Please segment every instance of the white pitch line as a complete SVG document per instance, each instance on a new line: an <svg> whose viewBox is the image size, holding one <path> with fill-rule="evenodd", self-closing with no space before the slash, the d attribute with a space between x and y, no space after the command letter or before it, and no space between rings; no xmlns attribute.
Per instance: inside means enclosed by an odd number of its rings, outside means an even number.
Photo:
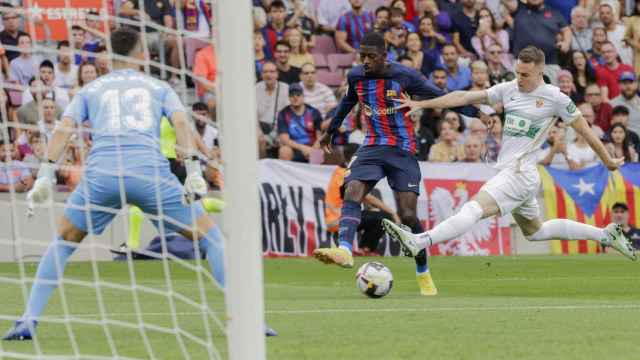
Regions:
<svg viewBox="0 0 640 360"><path fill-rule="evenodd" d="M290 310L268 310L264 312L267 314L289 314L293 315L298 314L315 314L348 313L370 313L374 312L378 313L413 312L457 312L468 311L477 312L482 311L486 312L495 311L516 311L547 310L551 311L564 310L635 310L640 309L640 304L596 304L590 305L586 304L584 305L538 305L516 306L453 307L436 307L414 308L378 308L336 309L312 309ZM141 316L171 316L170 312L143 312ZM138 314L129 312L130 313L110 313L106 314L107 317L128 316L135 316ZM202 312L179 312L175 315L182 316L202 316ZM93 313L91 314L73 314L74 317L99 317L101 314ZM60 314L58 316L42 317L45 322L47 318L54 319L64 319Z"/></svg>

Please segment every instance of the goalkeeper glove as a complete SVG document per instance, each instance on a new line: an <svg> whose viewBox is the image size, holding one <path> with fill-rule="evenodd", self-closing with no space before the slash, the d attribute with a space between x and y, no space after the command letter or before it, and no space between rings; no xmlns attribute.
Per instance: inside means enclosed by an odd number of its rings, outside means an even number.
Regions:
<svg viewBox="0 0 640 360"><path fill-rule="evenodd" d="M35 204L43 203L49 200L53 192L53 187L56 183L56 180L54 164L49 162L40 163L40 168L32 189L27 194L27 200L31 203L37 203Z"/></svg>
<svg viewBox="0 0 640 360"><path fill-rule="evenodd" d="M195 154L186 157L185 162L184 160L187 176L184 185L184 201L187 205L207 195L207 183L203 177L200 162Z"/></svg>

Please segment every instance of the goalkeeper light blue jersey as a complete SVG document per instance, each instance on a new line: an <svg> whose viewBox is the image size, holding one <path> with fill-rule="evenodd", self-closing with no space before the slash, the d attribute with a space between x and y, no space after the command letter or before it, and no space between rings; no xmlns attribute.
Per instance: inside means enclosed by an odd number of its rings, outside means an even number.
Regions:
<svg viewBox="0 0 640 360"><path fill-rule="evenodd" d="M79 125L87 119L91 124L93 144L87 162L87 171L99 169L112 174L126 174L126 170L167 166L167 161L161 152L160 141L161 118L165 116L170 119L174 112L185 112L185 108L175 92L167 83L131 69L125 69L112 72L93 81L78 92L66 109L63 115L71 118Z"/></svg>

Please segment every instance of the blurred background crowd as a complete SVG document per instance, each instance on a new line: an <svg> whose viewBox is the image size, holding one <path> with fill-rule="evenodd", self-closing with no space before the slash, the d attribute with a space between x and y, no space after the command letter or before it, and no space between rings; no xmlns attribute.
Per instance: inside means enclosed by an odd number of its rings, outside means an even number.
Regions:
<svg viewBox="0 0 640 360"><path fill-rule="evenodd" d="M529 44L544 50L547 63L544 79L571 97L613 156L637 163L640 149L640 103L637 74L640 69L640 1L628 0L253 0L257 116L243 121L258 128L260 157L321 164L337 164L342 160L322 153L317 140L334 115L338 103L346 91L346 74L358 61L359 40L369 31L382 32L388 44L388 58L420 71L426 80L444 92L468 89L483 89L513 79L514 54ZM210 185L219 188L222 182L217 160L219 131L216 121L216 83L215 22L217 7L208 0L104 0L102 10L88 12L67 22L67 39L54 41L37 31L44 21L25 0L1 3L2 22L0 36L0 109L2 113L0 191L28 191L55 125L72 96L84 85L110 72L108 33L117 26L131 26L143 31L149 61L144 66L146 71L171 83L191 109L196 130L200 135L199 148ZM482 116L493 117L495 125L489 129L481 119L463 116L445 109L429 110L412 116L420 160L435 162L495 162L500 149L503 108L482 106ZM559 120L548 136L538 159L541 164L573 170L595 165L599 160L583 139ZM91 129L81 129L65 155L58 179L65 189L74 189L82 174L82 162L91 145ZM362 143L366 132L362 109L356 107L344 122L333 142L337 147ZM163 148L175 167L181 167L181 153Z"/></svg>

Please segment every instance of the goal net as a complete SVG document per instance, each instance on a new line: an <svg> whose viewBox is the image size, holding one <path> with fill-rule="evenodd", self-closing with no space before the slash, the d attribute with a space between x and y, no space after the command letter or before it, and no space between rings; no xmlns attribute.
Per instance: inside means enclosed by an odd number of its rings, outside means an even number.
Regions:
<svg viewBox="0 0 640 360"><path fill-rule="evenodd" d="M31 36L18 35L16 44L2 44L6 64L2 64L0 103L1 112L0 135L0 268L0 333L8 330L23 317L41 259L56 237L67 199L75 189L84 187L89 202L78 209L97 211L113 220L100 235L91 229L77 247L59 280L49 282L56 287L38 321L33 341L0 341L0 358L148 359L153 358L217 359L264 358L262 286L256 177L241 176L255 174L256 143L254 130L242 131L232 119L254 118L254 99L245 99L253 90L251 39L251 5L216 1L154 2L152 8L145 8L146 1L66 0L61 8L60 2L23 1L19 4L0 6L4 28L12 31L13 23ZM226 285L223 289L212 274L203 245L186 239L176 232L195 229L196 214L181 222L164 214L162 192L174 185L157 165L153 173L131 173L126 144L116 143L116 168L95 166L101 176L92 187L114 179L120 196L113 206L96 205L83 176L93 146L101 131L115 131L120 134L147 126L144 113L139 119L118 119L128 105L144 112L145 101L159 108L163 99L130 96L126 93L102 94L102 102L116 120L117 129L96 130L87 121L74 130L56 166L57 183L52 201L32 208L25 196L33 183L63 109L78 92L112 71L115 60L137 63L145 74L168 82L180 97L194 125L192 131L199 139L198 153L205 178L213 190L204 201L204 208L226 236ZM140 30L145 60L113 56L109 34L122 26ZM184 176L183 150L177 145L172 124L164 119L156 144L171 163L171 172L179 179ZM135 194L126 184L132 178L151 183L154 194ZM128 204L147 196L156 201L157 215ZM244 198L243 210L231 205L218 215L221 205L215 197L234 205ZM87 224L101 220L87 214ZM248 341L253 349L242 348L242 341ZM245 106L236 106L240 95ZM53 64L53 71L47 72L48 64ZM229 240L244 242L244 247Z"/></svg>

